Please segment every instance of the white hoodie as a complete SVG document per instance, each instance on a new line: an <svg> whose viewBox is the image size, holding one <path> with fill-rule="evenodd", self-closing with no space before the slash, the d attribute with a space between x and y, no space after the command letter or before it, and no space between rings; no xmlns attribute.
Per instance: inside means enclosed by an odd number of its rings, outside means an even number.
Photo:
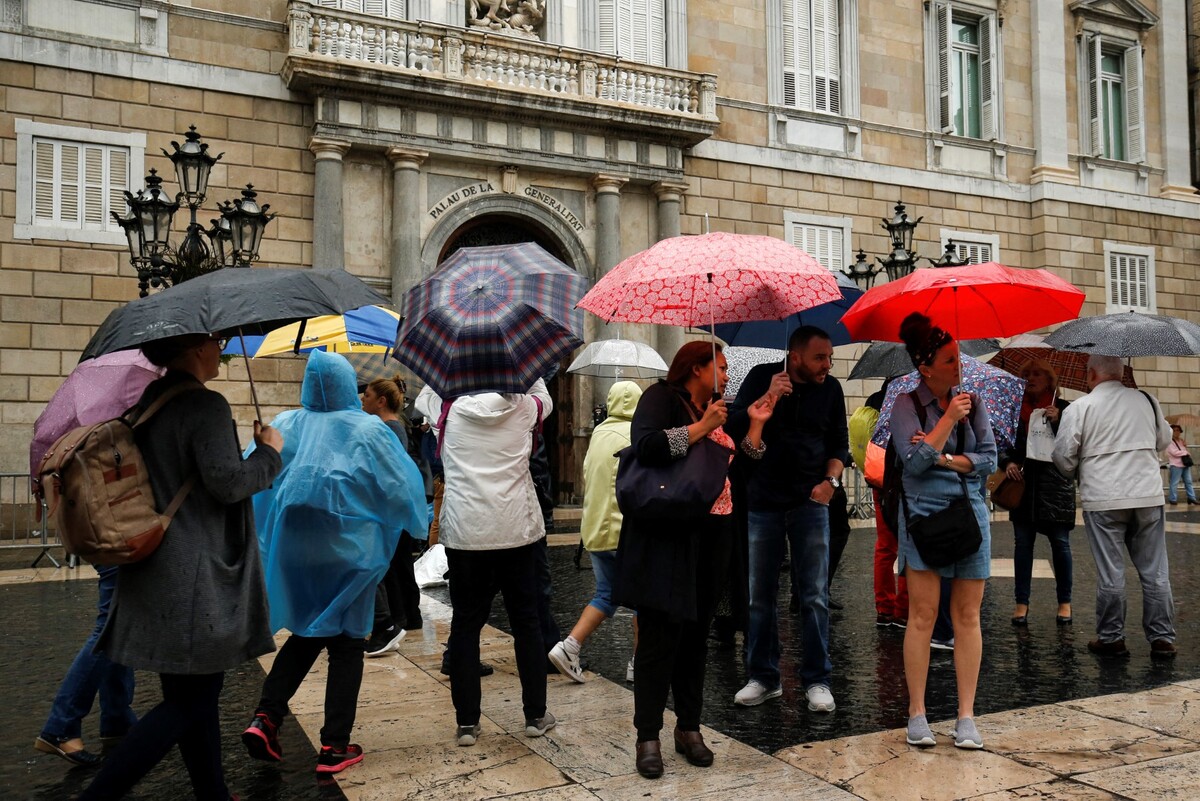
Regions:
<svg viewBox="0 0 1200 801"><path fill-rule="evenodd" d="M533 431L540 421L535 397L541 400L541 421L552 412L553 404L543 380L539 379L525 395L489 393L454 398L447 416L444 435L439 432L445 485L445 491L441 510L439 541L448 548L463 550L499 550L529 545L545 536L544 522L529 468ZM414 405L433 427L440 421L443 400L427 386L419 394Z"/></svg>

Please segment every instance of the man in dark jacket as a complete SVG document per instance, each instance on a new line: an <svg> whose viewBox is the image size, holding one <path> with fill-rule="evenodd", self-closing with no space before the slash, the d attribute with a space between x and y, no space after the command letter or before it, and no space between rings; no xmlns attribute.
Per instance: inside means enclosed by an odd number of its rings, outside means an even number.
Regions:
<svg viewBox="0 0 1200 801"><path fill-rule="evenodd" d="M829 375L834 350L828 334L817 327L801 326L789 339L786 371L778 372L773 364L758 365L749 372L732 407L726 430L738 442L748 429L747 407L769 391L779 398L762 434L767 451L748 479L749 584L750 613L746 644L749 682L734 698L737 705L754 706L781 695L777 606L778 577L786 540L793 561L792 578L800 604L803 661L800 671L810 711L829 712L836 706L829 687L832 671L828 645L829 506L849 457L845 399L839 382Z"/></svg>

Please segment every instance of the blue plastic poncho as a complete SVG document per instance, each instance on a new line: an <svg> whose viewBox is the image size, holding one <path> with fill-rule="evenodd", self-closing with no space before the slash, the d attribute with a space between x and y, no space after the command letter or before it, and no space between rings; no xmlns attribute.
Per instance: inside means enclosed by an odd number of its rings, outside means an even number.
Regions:
<svg viewBox="0 0 1200 801"><path fill-rule="evenodd" d="M309 357L302 388L300 409L283 412L272 423L284 438L283 467L272 488L254 495L254 509L266 578L272 630L285 628L302 637L336 636L366 637L372 629L375 590L395 551L402 530L423 531L428 526L422 476L395 436L380 419L363 411L356 391L356 373L347 360L339 355L313 352Z"/></svg>

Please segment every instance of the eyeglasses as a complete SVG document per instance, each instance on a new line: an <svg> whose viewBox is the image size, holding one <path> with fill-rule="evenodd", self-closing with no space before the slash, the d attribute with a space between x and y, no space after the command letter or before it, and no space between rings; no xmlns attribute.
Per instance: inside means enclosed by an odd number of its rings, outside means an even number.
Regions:
<svg viewBox="0 0 1200 801"><path fill-rule="evenodd" d="M226 347L229 339L222 337L210 337L210 341L218 342L219 349L223 351Z"/></svg>

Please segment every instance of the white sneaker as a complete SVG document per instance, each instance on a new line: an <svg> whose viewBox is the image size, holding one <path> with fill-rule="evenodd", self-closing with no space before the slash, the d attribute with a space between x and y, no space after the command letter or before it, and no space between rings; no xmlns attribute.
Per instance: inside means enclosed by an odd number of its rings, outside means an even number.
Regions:
<svg viewBox="0 0 1200 801"><path fill-rule="evenodd" d="M735 695L734 704L741 706L754 706L759 705L770 699L779 698L782 694L782 687L770 689L760 682L752 679Z"/></svg>
<svg viewBox="0 0 1200 801"><path fill-rule="evenodd" d="M548 656L551 662L561 674L567 676L577 683L585 683L585 678L581 666L578 655L570 653L566 648L564 642L560 641L553 647Z"/></svg>
<svg viewBox="0 0 1200 801"><path fill-rule="evenodd" d="M626 675L625 679L627 683L634 683L635 678L634 665L634 659L631 657L627 664Z"/></svg>
<svg viewBox="0 0 1200 801"><path fill-rule="evenodd" d="M816 712L831 712L835 710L836 706L830 690L826 685L820 684L814 684L807 688L806 695L809 710Z"/></svg>
<svg viewBox="0 0 1200 801"><path fill-rule="evenodd" d="M953 651L955 641L953 637L948 640L931 639L930 648L936 650L949 651Z"/></svg>
<svg viewBox="0 0 1200 801"><path fill-rule="evenodd" d="M406 635L406 630L394 626L393 629L373 634L368 641L365 652L365 657L372 658L384 656L393 651L399 651L399 644Z"/></svg>

